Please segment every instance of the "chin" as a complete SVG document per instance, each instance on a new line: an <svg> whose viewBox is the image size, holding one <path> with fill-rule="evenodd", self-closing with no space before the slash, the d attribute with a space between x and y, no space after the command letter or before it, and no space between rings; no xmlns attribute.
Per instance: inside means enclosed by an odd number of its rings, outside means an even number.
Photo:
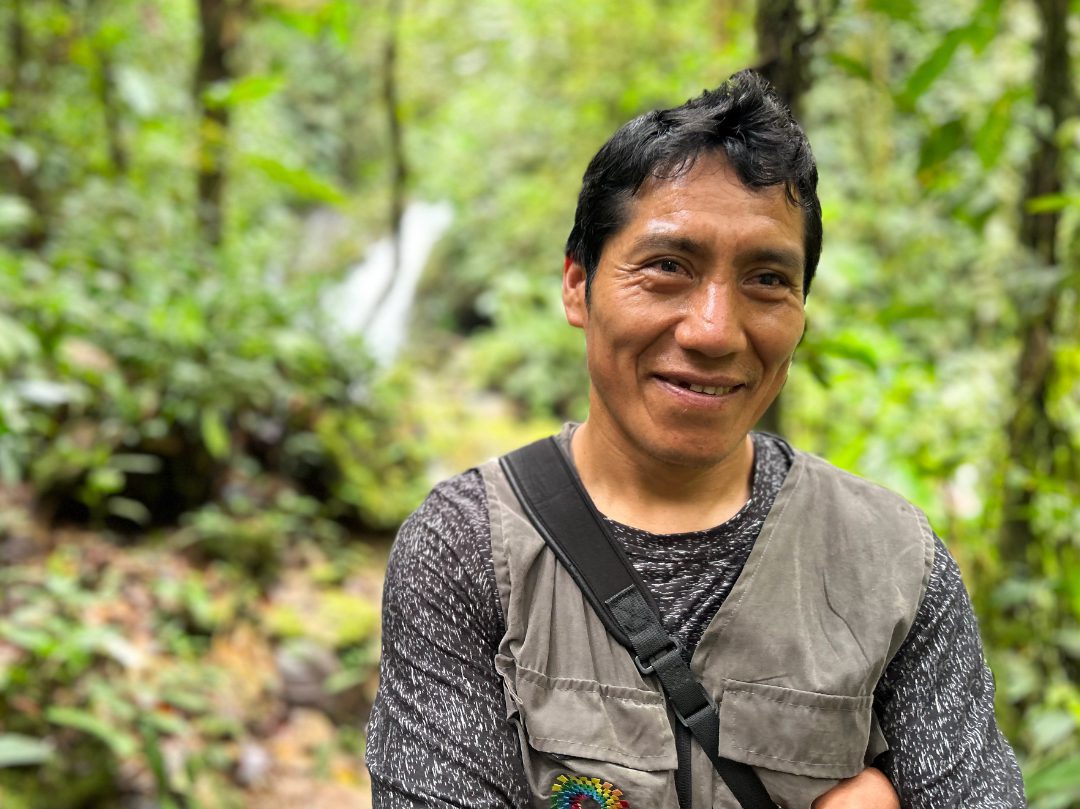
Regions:
<svg viewBox="0 0 1080 809"><path fill-rule="evenodd" d="M697 469L705 469L718 465L730 457L742 444L742 440L722 444L688 440L684 443L655 445L644 447L645 451L658 460L671 465Z"/></svg>

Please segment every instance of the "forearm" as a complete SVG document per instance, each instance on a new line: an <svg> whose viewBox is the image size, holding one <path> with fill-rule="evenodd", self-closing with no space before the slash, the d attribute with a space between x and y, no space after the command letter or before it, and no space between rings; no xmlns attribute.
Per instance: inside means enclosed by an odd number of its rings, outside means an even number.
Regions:
<svg viewBox="0 0 1080 809"><path fill-rule="evenodd" d="M524 777L516 733L506 720L502 685L492 664L503 624L491 567L486 508L478 478L463 476L439 487L400 531L388 568L383 607L383 653L380 665L380 684L368 730L367 757L375 809L410 809L414 807L457 807L505 809L522 805Z"/></svg>
<svg viewBox="0 0 1080 809"><path fill-rule="evenodd" d="M872 767L864 770L855 777L840 782L837 786L814 801L810 809L900 809L899 798L893 786L886 776L878 769Z"/></svg>
<svg viewBox="0 0 1080 809"><path fill-rule="evenodd" d="M886 671L875 693L877 715L891 751L877 762L897 788L903 809L943 809L962 806L966 809L1013 809L1026 806L1020 772L1013 752L1000 733L994 717L994 684L984 661L975 618L956 565L939 541L933 569L925 598L909 636Z"/></svg>

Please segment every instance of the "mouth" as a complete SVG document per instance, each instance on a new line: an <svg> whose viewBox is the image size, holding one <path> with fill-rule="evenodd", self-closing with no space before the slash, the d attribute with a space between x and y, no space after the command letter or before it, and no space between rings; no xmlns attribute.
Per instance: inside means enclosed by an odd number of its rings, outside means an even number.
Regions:
<svg viewBox="0 0 1080 809"><path fill-rule="evenodd" d="M657 379L671 385L700 394L718 397L730 394L743 387L742 383L716 384L711 384L674 377L657 375Z"/></svg>

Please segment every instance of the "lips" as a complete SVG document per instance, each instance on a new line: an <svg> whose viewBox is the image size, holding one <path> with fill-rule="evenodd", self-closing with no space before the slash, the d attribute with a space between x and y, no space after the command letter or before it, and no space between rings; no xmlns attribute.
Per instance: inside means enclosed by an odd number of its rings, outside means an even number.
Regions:
<svg viewBox="0 0 1080 809"><path fill-rule="evenodd" d="M697 393L713 396L722 396L732 393L744 385L730 380L708 380L697 378L688 378L672 376L657 375L658 379L669 384Z"/></svg>

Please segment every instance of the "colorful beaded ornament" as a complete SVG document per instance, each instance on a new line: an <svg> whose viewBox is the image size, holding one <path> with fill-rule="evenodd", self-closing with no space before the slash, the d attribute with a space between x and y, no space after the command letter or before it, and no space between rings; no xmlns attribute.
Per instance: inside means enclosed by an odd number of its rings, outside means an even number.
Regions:
<svg viewBox="0 0 1080 809"><path fill-rule="evenodd" d="M629 803L622 799L623 793L609 782L585 776L574 776L560 775L551 787L551 809L630 809Z"/></svg>

